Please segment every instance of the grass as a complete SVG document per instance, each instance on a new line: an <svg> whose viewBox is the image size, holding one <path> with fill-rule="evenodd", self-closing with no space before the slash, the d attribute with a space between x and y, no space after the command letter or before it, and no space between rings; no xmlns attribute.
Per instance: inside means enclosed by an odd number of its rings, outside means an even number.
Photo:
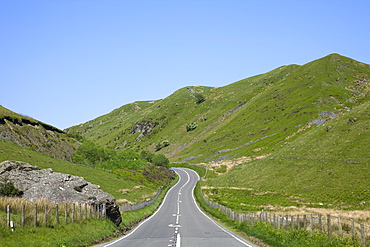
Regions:
<svg viewBox="0 0 370 247"><path fill-rule="evenodd" d="M154 168L147 170L161 178L161 180L150 179L149 176L144 176L141 171L137 172L122 170L112 170L114 171L98 169L61 160L52 158L27 148L23 148L14 143L1 139L0 140L0 161L11 160L16 160L26 162L37 166L41 169L50 168L57 172L65 173L83 177L90 182L101 186L102 190L114 196L116 200L125 199L135 203L146 199L141 196L151 195L157 191L159 187L163 186L168 180L163 172ZM132 189L139 185L143 185L146 186L138 190L133 190ZM131 189L131 193L121 193L122 189Z"/></svg>
<svg viewBox="0 0 370 247"><path fill-rule="evenodd" d="M151 215L158 208L169 188L170 188L177 182L178 178L176 176L176 179L172 180L162 191L159 197L153 204L142 209L123 213L122 217L123 221L119 227L117 227L109 220L93 219L81 221L77 223L62 224L50 226L43 226L35 228L31 226L26 226L25 228L17 227L13 233L8 227L0 227L0 246L8 247L29 246L56 246L60 247L67 246L87 246L111 238L117 237L124 233L129 229L136 225L137 223ZM20 199L10 199L2 198L0 202L5 204L10 203L16 205L20 204ZM3 218L4 213L0 212L0 216ZM46 201L41 203L45 206L47 205ZM22 201L22 203L28 203L23 201Z"/></svg>

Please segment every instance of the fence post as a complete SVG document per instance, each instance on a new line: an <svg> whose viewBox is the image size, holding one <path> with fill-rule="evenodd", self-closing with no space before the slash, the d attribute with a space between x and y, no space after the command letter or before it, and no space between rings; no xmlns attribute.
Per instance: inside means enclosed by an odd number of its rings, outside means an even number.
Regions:
<svg viewBox="0 0 370 247"><path fill-rule="evenodd" d="M79 215L78 219L81 220L82 220L83 216L82 218L82 206L80 202L79 205Z"/></svg>
<svg viewBox="0 0 370 247"><path fill-rule="evenodd" d="M354 220L353 219L349 219L351 220L351 227L352 237L354 241L356 239L355 234Z"/></svg>
<svg viewBox="0 0 370 247"><path fill-rule="evenodd" d="M37 212L38 208L37 210L37 204L35 204L34 207L34 227L37 227Z"/></svg>
<svg viewBox="0 0 370 247"><path fill-rule="evenodd" d="M66 202L65 207L65 224L68 224L68 205Z"/></svg>
<svg viewBox="0 0 370 247"><path fill-rule="evenodd" d="M72 217L71 215L72 219L71 221L73 222L71 223L74 223L75 217L75 205L76 204L72 203Z"/></svg>
<svg viewBox="0 0 370 247"><path fill-rule="evenodd" d="M342 235L342 228L341 219L342 218L338 217L338 234L341 235Z"/></svg>
<svg viewBox="0 0 370 247"><path fill-rule="evenodd" d="M25 205L22 205L22 217L21 221L22 229L25 225Z"/></svg>
<svg viewBox="0 0 370 247"><path fill-rule="evenodd" d="M361 223L360 225L361 239L361 246L364 247L366 246L365 235L364 226L365 225Z"/></svg>
<svg viewBox="0 0 370 247"><path fill-rule="evenodd" d="M287 224L289 224L288 220L288 216L287 214L285 218L286 222L286 230L288 230L289 225Z"/></svg>
<svg viewBox="0 0 370 247"><path fill-rule="evenodd" d="M303 215L303 227L305 231L307 227L307 216L305 215Z"/></svg>
<svg viewBox="0 0 370 247"><path fill-rule="evenodd" d="M59 220L59 207L57 203L56 206L56 224L58 225L60 223Z"/></svg>
<svg viewBox="0 0 370 247"><path fill-rule="evenodd" d="M84 216L86 220L87 218L87 205L85 202L84 207Z"/></svg>
<svg viewBox="0 0 370 247"><path fill-rule="evenodd" d="M314 215L310 214L310 231L313 232L313 216Z"/></svg>
<svg viewBox="0 0 370 247"><path fill-rule="evenodd" d="M7 227L10 227L11 215L10 216L11 212L11 206L9 205L7 205Z"/></svg>
<svg viewBox="0 0 370 247"><path fill-rule="evenodd" d="M331 216L329 215L327 215L327 223L328 237L328 241L331 241Z"/></svg>
<svg viewBox="0 0 370 247"><path fill-rule="evenodd" d="M298 213L297 218L297 229L300 230L300 216Z"/></svg>
<svg viewBox="0 0 370 247"><path fill-rule="evenodd" d="M102 205L103 209L102 207L102 218L105 219L106 213L106 205L104 202Z"/></svg>
<svg viewBox="0 0 370 247"><path fill-rule="evenodd" d="M322 233L322 215L320 214L318 215L319 225L319 232Z"/></svg>
<svg viewBox="0 0 370 247"><path fill-rule="evenodd" d="M45 225L46 226L47 226L48 216L48 205L45 205L44 219Z"/></svg>

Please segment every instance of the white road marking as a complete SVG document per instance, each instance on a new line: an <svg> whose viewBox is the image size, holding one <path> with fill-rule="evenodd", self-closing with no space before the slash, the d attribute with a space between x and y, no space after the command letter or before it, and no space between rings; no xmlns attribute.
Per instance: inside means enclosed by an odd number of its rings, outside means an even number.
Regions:
<svg viewBox="0 0 370 247"><path fill-rule="evenodd" d="M220 225L215 221L212 219L201 210L197 204L195 199L194 196L194 188L196 187L193 187L192 192L192 198L195 205L200 212L214 224L223 231L232 237L236 240L245 245L249 247L253 247L254 246L250 244L235 236L230 232ZM190 176L186 170L184 169L180 169L183 171L188 175L188 178L190 178ZM198 180L200 179L198 173L195 172L198 178Z"/></svg>
<svg viewBox="0 0 370 247"><path fill-rule="evenodd" d="M106 245L103 246L106 247L107 247L112 245L126 238L135 232L140 227L145 223L148 221L157 214L164 204L170 191L174 188L175 188L177 184L181 181L181 176L179 180L172 188L171 188L168 190L164 198L162 203L160 205L155 213L142 222L134 229L126 235Z"/></svg>

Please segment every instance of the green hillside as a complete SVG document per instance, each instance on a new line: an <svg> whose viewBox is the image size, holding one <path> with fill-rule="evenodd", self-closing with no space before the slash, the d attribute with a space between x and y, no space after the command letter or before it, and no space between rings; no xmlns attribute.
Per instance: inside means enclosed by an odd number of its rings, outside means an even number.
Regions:
<svg viewBox="0 0 370 247"><path fill-rule="evenodd" d="M261 156L270 154L272 149L277 149L279 143L294 135L294 139L304 132L302 128L314 120L325 120L339 115L351 108L369 100L368 89L368 77L370 73L370 66L336 54L333 54L302 66L294 65L284 66L267 73L236 82L227 86L215 88L207 87L187 87L181 89L164 99L151 102L137 102L123 106L106 115L78 126L71 127L67 131L73 133L78 133L101 144L117 148L155 151L156 144L164 140L169 141L170 145L158 151L165 154L173 161L188 161L194 163L224 160L248 156ZM197 123L197 128L191 131L187 131L187 126L192 123ZM196 94L201 94L206 100L201 103L197 103Z"/></svg>
<svg viewBox="0 0 370 247"><path fill-rule="evenodd" d="M251 210L284 208L288 206L368 210L370 204L369 185L369 176L370 150L369 139L370 66L337 54L332 54L301 66L295 65L282 66L270 72L242 80L223 87L211 87L191 86L180 89L164 99L151 102L137 102L123 106L106 115L78 126L71 127L67 131L71 133L77 133L98 143L120 149L147 150L154 152L159 143L165 140L170 144L157 151L166 155L173 161L207 165L209 169L208 178L201 183L209 198L239 210ZM242 190L230 189L232 187L243 188Z"/></svg>

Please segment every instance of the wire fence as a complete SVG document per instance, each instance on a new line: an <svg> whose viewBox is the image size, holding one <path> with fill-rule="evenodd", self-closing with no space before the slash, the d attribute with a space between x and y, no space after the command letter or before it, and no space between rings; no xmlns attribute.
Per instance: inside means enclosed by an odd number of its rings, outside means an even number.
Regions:
<svg viewBox="0 0 370 247"><path fill-rule="evenodd" d="M355 242L357 242L363 247L370 246L370 227L360 223L356 222L352 219L348 219L329 215L314 214L294 215L280 215L262 210L261 212L245 213L240 213L232 211L230 208L208 200L204 196L201 192L201 196L204 202L213 209L217 209L229 217L231 220L239 222L245 222L249 225L253 225L259 222L264 222L273 225L274 229L297 230L304 230L312 232L318 232L324 234L326 234L329 241L334 237L351 239Z"/></svg>
<svg viewBox="0 0 370 247"><path fill-rule="evenodd" d="M161 192L163 187L161 187L155 196L155 197L149 200L147 200L134 204L129 203L125 203L120 205L119 206L120 211L123 212L132 211L141 209L154 203L160 194Z"/></svg>
<svg viewBox="0 0 370 247"><path fill-rule="evenodd" d="M93 205L87 204L77 204L73 203L69 204L54 204L36 203L32 205L21 205L17 206L13 205L6 205L3 214L5 217L0 217L0 227L9 227L13 230L17 227L39 227L43 226L48 227L52 227L61 224L67 224L90 219L101 219L106 217L106 204L97 204Z"/></svg>

